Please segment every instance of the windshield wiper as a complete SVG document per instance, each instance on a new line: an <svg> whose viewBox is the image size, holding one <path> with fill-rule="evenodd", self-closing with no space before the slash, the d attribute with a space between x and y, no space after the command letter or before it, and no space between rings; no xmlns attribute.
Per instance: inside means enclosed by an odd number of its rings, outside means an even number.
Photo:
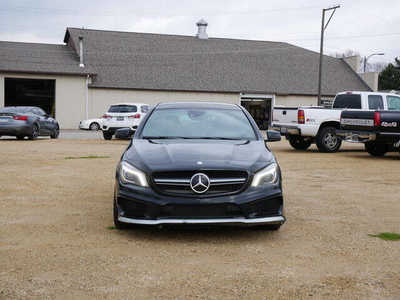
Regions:
<svg viewBox="0 0 400 300"><path fill-rule="evenodd" d="M179 136L144 136L141 138L146 139L189 139L191 138Z"/></svg>
<svg viewBox="0 0 400 300"><path fill-rule="evenodd" d="M144 136L141 138L146 139L199 139L218 140L248 140L245 138L238 138L220 137L194 137L176 136Z"/></svg>
<svg viewBox="0 0 400 300"><path fill-rule="evenodd" d="M202 139L219 140L248 140L245 138L237 138L221 137L190 137L193 139Z"/></svg>

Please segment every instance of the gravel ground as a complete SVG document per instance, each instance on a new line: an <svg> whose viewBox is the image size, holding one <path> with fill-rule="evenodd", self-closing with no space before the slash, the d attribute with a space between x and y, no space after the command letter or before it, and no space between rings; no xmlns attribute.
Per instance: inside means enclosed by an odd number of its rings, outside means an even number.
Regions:
<svg viewBox="0 0 400 300"><path fill-rule="evenodd" d="M346 144L342 152L334 154L320 154L314 148L305 152L296 152L284 141L271 145L283 169L287 222L278 233L246 228L172 229L142 228L119 232L112 227L112 196L114 169L128 141L80 140L55 140L44 139L35 141L0 140L0 299L189 299L196 298L219 299L400 299L400 242L380 240L367 235L388 231L400 233L400 154L393 153L383 158L373 158L361 150L362 146ZM102 159L65 159L65 157L88 155L110 156Z"/></svg>

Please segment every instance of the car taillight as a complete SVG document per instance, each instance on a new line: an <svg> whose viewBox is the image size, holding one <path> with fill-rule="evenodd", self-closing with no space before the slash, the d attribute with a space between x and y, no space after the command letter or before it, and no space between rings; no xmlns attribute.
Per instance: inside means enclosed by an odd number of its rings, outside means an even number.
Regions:
<svg viewBox="0 0 400 300"><path fill-rule="evenodd" d="M107 115L106 114L102 116L102 118L107 119L113 118L111 117L113 116Z"/></svg>
<svg viewBox="0 0 400 300"><path fill-rule="evenodd" d="M304 112L303 110L298 110L298 122L299 124L303 124L305 123L305 119Z"/></svg>
<svg viewBox="0 0 400 300"><path fill-rule="evenodd" d="M139 118L140 118L140 114L137 114L133 115L127 117L129 118L136 118L134 119Z"/></svg>
<svg viewBox="0 0 400 300"><path fill-rule="evenodd" d="M26 121L28 118L28 116L13 116L14 121L15 120L19 120Z"/></svg>
<svg viewBox="0 0 400 300"><path fill-rule="evenodd" d="M374 126L380 126L381 124L381 119L380 112L375 112L374 115Z"/></svg>

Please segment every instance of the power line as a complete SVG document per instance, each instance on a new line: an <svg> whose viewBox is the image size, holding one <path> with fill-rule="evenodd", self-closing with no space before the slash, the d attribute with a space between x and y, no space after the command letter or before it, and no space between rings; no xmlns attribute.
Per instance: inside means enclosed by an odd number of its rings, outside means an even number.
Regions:
<svg viewBox="0 0 400 300"><path fill-rule="evenodd" d="M369 38L378 37L395 36L399 36L400 34L400 33L388 33L386 34L376 34L362 35L344 36L336 36L326 37L326 39L348 39L355 38L353 39L362 38ZM288 39L286 40L294 41L319 40L319 38L306 38L302 39Z"/></svg>
<svg viewBox="0 0 400 300"><path fill-rule="evenodd" d="M11 8L1 8L0 13L23 13L25 17L27 13L43 12L47 12L52 14L63 15L105 16L110 17L116 17L134 15L144 16L146 15L154 15L154 13L147 10L128 10L120 11L117 13L109 10L101 11L94 11L86 12L81 9L51 8L53 7L37 7L19 6ZM168 14L162 15L168 17L174 16L178 17L191 16L197 16L200 14L206 14L207 16L232 15L262 14L279 12L286 11L294 11L316 9L320 9L320 6L301 6L297 7L276 8L270 9L263 9L242 11L231 11L209 12L201 12L194 14Z"/></svg>

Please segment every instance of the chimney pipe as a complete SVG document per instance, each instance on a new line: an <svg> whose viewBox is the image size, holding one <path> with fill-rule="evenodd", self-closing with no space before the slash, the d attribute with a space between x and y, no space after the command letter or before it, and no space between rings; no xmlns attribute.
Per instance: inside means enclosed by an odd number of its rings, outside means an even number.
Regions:
<svg viewBox="0 0 400 300"><path fill-rule="evenodd" d="M83 62L83 37L81 36L79 36L79 52L80 62L79 67L84 68L82 67L86 67L85 66Z"/></svg>
<svg viewBox="0 0 400 300"><path fill-rule="evenodd" d="M197 31L196 37L200 39L208 39L208 35L206 31L208 24L204 19L200 19L196 24L198 28L198 33Z"/></svg>

